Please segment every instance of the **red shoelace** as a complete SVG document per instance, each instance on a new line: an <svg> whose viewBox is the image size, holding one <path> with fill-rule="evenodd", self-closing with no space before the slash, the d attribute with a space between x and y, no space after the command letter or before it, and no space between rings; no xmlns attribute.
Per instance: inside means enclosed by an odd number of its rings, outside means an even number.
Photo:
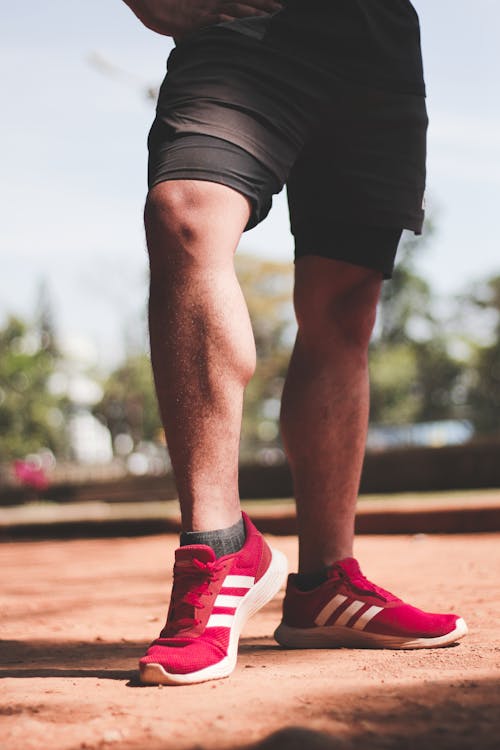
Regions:
<svg viewBox="0 0 500 750"><path fill-rule="evenodd" d="M180 631L185 630L197 625L200 621L195 615L195 611L212 605L207 599L213 596L210 590L210 584L219 579L224 569L224 564L217 561L203 562L195 558L189 561L181 561L175 564L174 571L174 582L169 616L165 627L160 634L160 638L174 635Z"/></svg>

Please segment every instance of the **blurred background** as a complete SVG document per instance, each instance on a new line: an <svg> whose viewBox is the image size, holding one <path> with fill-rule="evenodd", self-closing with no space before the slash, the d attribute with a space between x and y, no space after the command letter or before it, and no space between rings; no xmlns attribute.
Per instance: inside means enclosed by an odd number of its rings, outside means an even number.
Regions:
<svg viewBox="0 0 500 750"><path fill-rule="evenodd" d="M155 403L149 363L146 323L147 267L141 211L146 189L146 136L154 113L154 93L161 82L172 41L147 31L120 0L54 0L46 5L30 1L6 6L2 12L0 55L4 95L0 127L1 255L0 278L0 480L10 493L14 486L42 496L60 483L118 479L129 476L163 476L170 465ZM500 262L497 217L500 198L500 100L498 96L500 4L494 0L440 0L414 0L421 22L430 121L428 171L427 220L423 237L404 236L395 278L384 287L371 355L372 405L369 454L480 445L487 465L479 486L498 486L500 431ZM254 324L259 360L257 375L248 388L241 451L242 464L269 468L285 463L278 431L279 400L295 329L291 301L293 253L284 192L277 197L270 218L243 237L238 254L238 271ZM453 486L452 471L447 480L429 474L428 488ZM384 492L383 484L367 487ZM472 478L459 481L474 487Z"/></svg>

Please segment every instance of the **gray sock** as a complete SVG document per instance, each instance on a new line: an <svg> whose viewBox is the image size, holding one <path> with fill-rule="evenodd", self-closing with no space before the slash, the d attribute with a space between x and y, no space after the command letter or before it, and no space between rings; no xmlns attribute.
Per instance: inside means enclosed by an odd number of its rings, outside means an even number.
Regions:
<svg viewBox="0 0 500 750"><path fill-rule="evenodd" d="M195 545L207 545L213 549L217 558L238 552L244 545L246 538L246 532L243 517L238 522L232 526L224 529L198 532L182 532L180 538L180 546Z"/></svg>

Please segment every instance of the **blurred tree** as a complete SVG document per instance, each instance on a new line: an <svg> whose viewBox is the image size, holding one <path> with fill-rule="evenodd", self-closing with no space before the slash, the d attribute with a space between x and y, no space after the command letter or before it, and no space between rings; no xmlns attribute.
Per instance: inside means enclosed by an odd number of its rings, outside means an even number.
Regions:
<svg viewBox="0 0 500 750"><path fill-rule="evenodd" d="M45 448L52 450L57 455L65 449L65 435L63 427L65 400L50 393L49 382L57 363L55 348L50 341L43 336L43 332L38 324L31 326L17 318L11 317L0 331L0 461L8 461Z"/></svg>
<svg viewBox="0 0 500 750"><path fill-rule="evenodd" d="M468 398L470 408L470 415L478 434L500 434L500 339L490 346L478 348L475 358L474 376Z"/></svg>
<svg viewBox="0 0 500 750"><path fill-rule="evenodd" d="M428 224L422 241L409 234L403 238L398 254L398 260L391 281L383 285L379 306L377 326L371 346L370 364L371 380L371 405L370 418L373 423L398 425L415 422L432 421L464 416L462 405L456 397L457 389L464 375L464 366L450 354L447 338L433 310L434 297L430 285L416 270L416 258L428 242L433 233L433 223Z"/></svg>
<svg viewBox="0 0 500 750"><path fill-rule="evenodd" d="M142 440L158 441L161 437L161 423L158 411L149 357L145 354L133 354L128 357L118 368L111 373L103 386L104 394L102 400L94 407L94 414L106 424L114 439L121 434L129 434L135 446Z"/></svg>
<svg viewBox="0 0 500 750"><path fill-rule="evenodd" d="M465 367L464 363L454 358L449 352L446 338L437 334L431 339L424 342L413 342L413 349L415 353L418 375L415 387L419 396L419 406L416 421L422 422L442 420L465 417L462 399L459 395L465 373Z"/></svg>
<svg viewBox="0 0 500 750"><path fill-rule="evenodd" d="M470 289L465 298L465 303L472 312L477 325L482 326L482 317L487 318L487 323L489 343L476 345L471 358L471 373L468 400L471 418L478 433L483 434L489 434L500 433L500 276L495 276L476 284Z"/></svg>
<svg viewBox="0 0 500 750"><path fill-rule="evenodd" d="M35 312L35 327L38 332L41 347L56 359L60 354L57 342L57 335L55 323L55 318L49 286L47 280L43 280L39 283Z"/></svg>
<svg viewBox="0 0 500 750"><path fill-rule="evenodd" d="M398 425L464 417L463 399L459 395L464 374L464 364L454 359L447 350L446 342L437 336L427 341L407 341L373 347L370 359L371 385L371 401L370 418L373 423Z"/></svg>
<svg viewBox="0 0 500 750"><path fill-rule="evenodd" d="M404 424L414 422L417 418L419 407L419 397L416 385L418 368L414 349L407 343L398 343L390 345L378 346L372 350L370 358L370 397L371 401L370 420L375 423L384 424Z"/></svg>
<svg viewBox="0 0 500 750"><path fill-rule="evenodd" d="M281 394L296 329L292 301L293 279L293 264L288 262L270 261L248 255L243 254L236 256L236 270L248 307L253 328L257 353L257 366L256 371L246 390L241 443L241 456L243 460L250 460L256 457L266 460L278 460L282 452L279 431L279 414Z"/></svg>
<svg viewBox="0 0 500 750"><path fill-rule="evenodd" d="M419 239L409 232L404 234L398 250L397 260L391 280L383 284L378 309L377 323L373 343L379 345L398 343L412 340L417 330L419 335L428 334L435 322L431 310L433 297L430 285L416 270L416 262L418 255L424 251L434 233L433 222L427 222L423 236Z"/></svg>

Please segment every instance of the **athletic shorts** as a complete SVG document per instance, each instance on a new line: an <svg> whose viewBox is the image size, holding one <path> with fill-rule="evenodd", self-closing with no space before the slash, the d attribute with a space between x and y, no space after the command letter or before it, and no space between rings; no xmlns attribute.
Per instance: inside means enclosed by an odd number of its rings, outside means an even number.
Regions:
<svg viewBox="0 0 500 750"><path fill-rule="evenodd" d="M355 84L266 42L266 36L242 34L223 24L195 33L176 46L169 57L166 76L159 93L156 118L149 134L149 188L165 180L188 179L212 181L234 188L250 199L252 211L247 230L263 220L271 207L272 197L286 185L296 258L312 254L352 263L380 271L387 279L392 273L397 247L403 228L422 233L427 118L424 96Z"/></svg>

